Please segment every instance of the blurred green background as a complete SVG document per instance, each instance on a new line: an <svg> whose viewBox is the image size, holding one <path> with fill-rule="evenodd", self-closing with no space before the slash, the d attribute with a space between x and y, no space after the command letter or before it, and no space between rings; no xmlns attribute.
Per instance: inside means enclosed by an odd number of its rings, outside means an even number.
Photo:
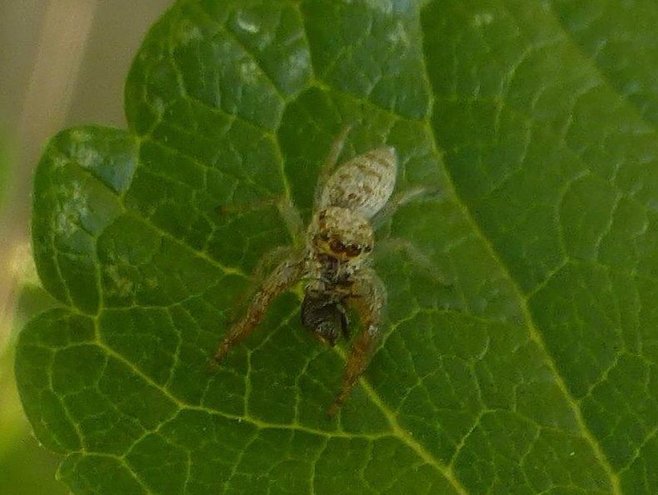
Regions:
<svg viewBox="0 0 658 495"><path fill-rule="evenodd" d="M0 175L0 495L54 495L67 493L66 487L54 479L59 457L42 449L34 438L22 412L13 377L13 348L17 334L29 317L55 303L39 288L30 253L29 234L31 181L35 165L47 140L62 128L88 123L125 127L123 111L123 84L132 59L147 29L172 2L172 0L149 0L145 2L129 0L0 0Z"/></svg>

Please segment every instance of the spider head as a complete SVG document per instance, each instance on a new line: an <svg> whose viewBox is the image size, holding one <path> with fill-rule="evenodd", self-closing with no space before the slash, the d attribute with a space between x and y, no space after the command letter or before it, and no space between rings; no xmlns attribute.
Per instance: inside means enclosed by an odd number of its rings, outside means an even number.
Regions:
<svg viewBox="0 0 658 495"><path fill-rule="evenodd" d="M342 304L322 294L307 293L304 298L301 309L301 314L302 324L311 331L316 338L323 343L333 347L341 334L348 338L349 336L348 319Z"/></svg>
<svg viewBox="0 0 658 495"><path fill-rule="evenodd" d="M312 227L312 236L311 240L314 250L319 253L328 255L342 262L354 261L367 257L373 248L374 237L371 225L364 217L346 208L330 206L321 210L316 214Z"/></svg>

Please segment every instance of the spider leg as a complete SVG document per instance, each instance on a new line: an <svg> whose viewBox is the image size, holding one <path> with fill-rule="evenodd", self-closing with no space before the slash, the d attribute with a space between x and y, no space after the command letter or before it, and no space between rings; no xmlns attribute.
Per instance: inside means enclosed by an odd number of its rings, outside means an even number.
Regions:
<svg viewBox="0 0 658 495"><path fill-rule="evenodd" d="M420 186L398 192L391 197L386 205L372 218L371 223L375 230L390 219L396 212L399 208L406 204L411 202L417 198L425 199L426 198L441 198L441 191L435 188L436 189Z"/></svg>
<svg viewBox="0 0 658 495"><path fill-rule="evenodd" d="M221 342L213 358L216 363L220 363L234 346L249 336L262 320L266 311L273 299L288 289L301 278L303 267L303 261L301 256L290 256L282 262L267 276L258 289L245 315L230 328L227 334Z"/></svg>
<svg viewBox="0 0 658 495"><path fill-rule="evenodd" d="M292 246L278 246L269 250L260 258L251 272L250 283L246 289L237 293L234 299L234 304L230 312L229 320L231 324L237 321L238 317L242 316L246 309L248 304L253 300L254 296L261 287L266 278L280 262L283 259L288 259L296 255L298 251Z"/></svg>
<svg viewBox="0 0 658 495"><path fill-rule="evenodd" d="M379 343L381 332L381 325L382 315L386 302L386 290L383 283L373 270L364 268L355 282L352 295L348 299L349 304L356 310L359 315L363 330L354 340L346 362L341 388L335 399L327 411L329 416L335 415L349 396L357 381L366 369Z"/></svg>
<svg viewBox="0 0 658 495"><path fill-rule="evenodd" d="M215 212L220 218L225 216L242 214L272 207L276 207L279 214L285 224L287 230L292 239L293 243L300 244L303 234L304 226L299 212L289 197L285 195L268 196L246 204L225 204L219 205L215 208Z"/></svg>
<svg viewBox="0 0 658 495"><path fill-rule="evenodd" d="M434 281L444 286L452 286L454 278L444 268L433 261L415 245L407 239L395 237L390 237L380 241L375 248L377 253L381 253L401 251L418 269L422 270L424 274L428 274Z"/></svg>
<svg viewBox="0 0 658 495"><path fill-rule="evenodd" d="M314 212L319 209L321 198L325 185L331 174L337 162L339 156L343 149L344 145L351 130L351 125L344 125L343 127L332 143L329 152L320 169L314 196Z"/></svg>
<svg viewBox="0 0 658 495"><path fill-rule="evenodd" d="M297 246L303 244L304 225L300 213L288 196L284 196L277 204L278 211L285 224L289 234L292 238L293 243Z"/></svg>
<svg viewBox="0 0 658 495"><path fill-rule="evenodd" d="M252 271L252 276L251 276L255 286L261 286L269 274L274 272L273 268L278 267L282 260L289 260L297 257L298 251L293 246L287 245L280 246L277 246L265 252L257 262Z"/></svg>
<svg viewBox="0 0 658 495"><path fill-rule="evenodd" d="M215 212L220 218L228 215L242 215L254 211L268 208L277 205L281 200L280 196L272 195L263 197L247 202L237 204L233 202L225 204L220 204L215 207Z"/></svg>

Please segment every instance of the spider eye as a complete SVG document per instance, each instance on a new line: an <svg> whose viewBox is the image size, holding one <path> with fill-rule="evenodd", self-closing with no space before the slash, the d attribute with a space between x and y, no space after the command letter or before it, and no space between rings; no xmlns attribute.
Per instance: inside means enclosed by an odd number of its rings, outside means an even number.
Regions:
<svg viewBox="0 0 658 495"><path fill-rule="evenodd" d="M345 250L346 254L350 257L356 257L360 255L361 253L361 247L357 245L353 244L351 244L347 246Z"/></svg>
<svg viewBox="0 0 658 495"><path fill-rule="evenodd" d="M330 242L329 246L331 250L335 253L343 253L345 250L345 245L339 240L335 239Z"/></svg>
<svg viewBox="0 0 658 495"><path fill-rule="evenodd" d="M320 241L321 240L327 242L329 239L329 235L325 232L323 232L319 234Z"/></svg>

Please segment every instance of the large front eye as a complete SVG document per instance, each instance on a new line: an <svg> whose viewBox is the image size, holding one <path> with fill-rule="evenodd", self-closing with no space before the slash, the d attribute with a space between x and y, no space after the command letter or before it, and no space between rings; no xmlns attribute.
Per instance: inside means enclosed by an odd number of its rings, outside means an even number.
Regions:
<svg viewBox="0 0 658 495"><path fill-rule="evenodd" d="M337 254L342 253L345 251L345 246L340 240L334 239L330 242L329 246L332 251Z"/></svg>
<svg viewBox="0 0 658 495"><path fill-rule="evenodd" d="M352 243L345 248L345 253L346 253L348 257L356 257L360 255L361 253L361 247Z"/></svg>

